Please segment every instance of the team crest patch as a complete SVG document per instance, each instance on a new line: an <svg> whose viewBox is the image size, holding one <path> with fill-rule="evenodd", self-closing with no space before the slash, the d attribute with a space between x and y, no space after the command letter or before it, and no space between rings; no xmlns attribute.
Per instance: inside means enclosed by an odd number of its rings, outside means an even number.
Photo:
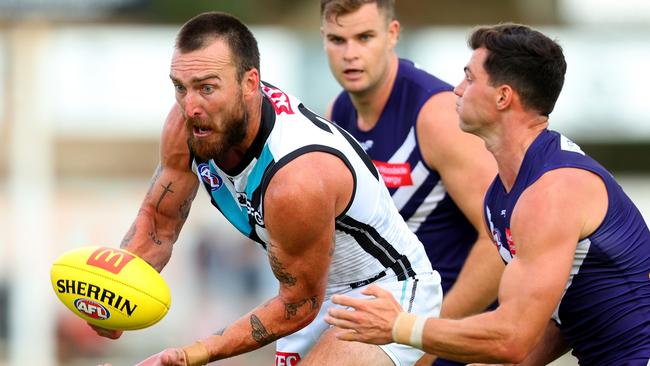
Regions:
<svg viewBox="0 0 650 366"><path fill-rule="evenodd" d="M211 171L209 165L204 163L198 165L198 171L200 176L204 183L208 185L211 191L215 191L223 185L223 181L221 177Z"/></svg>

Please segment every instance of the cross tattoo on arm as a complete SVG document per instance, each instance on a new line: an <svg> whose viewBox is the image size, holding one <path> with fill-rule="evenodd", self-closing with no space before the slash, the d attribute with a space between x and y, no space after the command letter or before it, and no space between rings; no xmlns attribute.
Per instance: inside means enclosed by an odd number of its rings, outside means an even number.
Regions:
<svg viewBox="0 0 650 366"><path fill-rule="evenodd" d="M172 182L169 182L167 186L161 185L161 188L162 186L164 190L161 195L157 203L156 208L156 212L159 212L159 207L162 201L168 192L169 193L174 193L174 192L170 187L172 186Z"/></svg>

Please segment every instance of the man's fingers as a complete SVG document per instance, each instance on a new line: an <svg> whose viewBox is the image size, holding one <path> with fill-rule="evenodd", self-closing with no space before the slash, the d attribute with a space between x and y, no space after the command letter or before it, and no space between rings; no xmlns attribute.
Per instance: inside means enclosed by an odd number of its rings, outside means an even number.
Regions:
<svg viewBox="0 0 650 366"><path fill-rule="evenodd" d="M349 296L341 295L333 295L332 298L332 302L335 304L353 308L357 309L365 300L354 298Z"/></svg>
<svg viewBox="0 0 650 366"><path fill-rule="evenodd" d="M89 323L87 323L97 334L103 337L104 337L112 339L116 339L120 338L123 332L124 331L116 330L112 330L99 327Z"/></svg>
<svg viewBox="0 0 650 366"><path fill-rule="evenodd" d="M375 284L372 284L362 290L362 294L364 295L378 297L376 298L383 297L389 295L390 295L390 293L379 286Z"/></svg>
<svg viewBox="0 0 650 366"><path fill-rule="evenodd" d="M324 317L324 321L329 324L343 329L355 329L357 325L355 322L334 317L327 315Z"/></svg>
<svg viewBox="0 0 650 366"><path fill-rule="evenodd" d="M359 334L353 331L346 331L344 332L340 332L336 334L336 338L340 340L347 341L359 341Z"/></svg>
<svg viewBox="0 0 650 366"><path fill-rule="evenodd" d="M333 318L338 318L336 319L351 321L357 323L359 318L359 313L355 311L348 310L339 308L329 308L328 311L328 315Z"/></svg>
<svg viewBox="0 0 650 366"><path fill-rule="evenodd" d="M173 348L175 349L168 349L163 351L160 358L162 364L165 365L175 365L181 361L184 361L184 354L182 350L177 348Z"/></svg>

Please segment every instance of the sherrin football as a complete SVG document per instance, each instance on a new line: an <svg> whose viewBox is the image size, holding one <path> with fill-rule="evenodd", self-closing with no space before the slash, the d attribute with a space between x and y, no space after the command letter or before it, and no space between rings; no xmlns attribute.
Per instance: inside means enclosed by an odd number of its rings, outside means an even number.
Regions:
<svg viewBox="0 0 650 366"><path fill-rule="evenodd" d="M172 302L169 288L159 273L141 258L125 250L114 248L95 246L93 247L84 247L66 252L55 261L51 269L51 283L58 298L75 314L90 323L106 329L121 330L132 330L145 328L154 324L164 317Z"/></svg>

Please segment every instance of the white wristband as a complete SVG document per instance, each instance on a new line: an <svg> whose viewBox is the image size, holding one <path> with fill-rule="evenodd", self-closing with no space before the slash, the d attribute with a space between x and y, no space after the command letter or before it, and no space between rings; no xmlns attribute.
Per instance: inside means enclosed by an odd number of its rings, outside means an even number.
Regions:
<svg viewBox="0 0 650 366"><path fill-rule="evenodd" d="M403 344L407 344L422 349L422 337L424 328L427 318L426 316L420 316L410 313L402 312L398 314L392 329L392 337L394 342Z"/></svg>
<svg viewBox="0 0 650 366"><path fill-rule="evenodd" d="M423 316L417 316L416 320L411 333L410 338L410 344L415 347L419 349L423 349L423 332L426 321L427 321L427 317Z"/></svg>

